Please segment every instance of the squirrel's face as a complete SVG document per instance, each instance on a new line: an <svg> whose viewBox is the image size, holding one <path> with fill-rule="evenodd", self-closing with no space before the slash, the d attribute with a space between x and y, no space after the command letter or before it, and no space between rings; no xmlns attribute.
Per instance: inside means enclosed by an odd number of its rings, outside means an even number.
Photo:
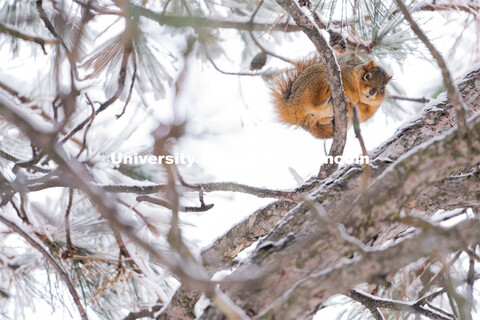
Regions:
<svg viewBox="0 0 480 320"><path fill-rule="evenodd" d="M363 70L364 70L362 77L359 81L360 101L368 104L372 105L372 102L376 102L379 104L383 101L385 94L385 88L389 81L391 80L392 76L387 74L382 68L376 66L373 60L364 66Z"/></svg>

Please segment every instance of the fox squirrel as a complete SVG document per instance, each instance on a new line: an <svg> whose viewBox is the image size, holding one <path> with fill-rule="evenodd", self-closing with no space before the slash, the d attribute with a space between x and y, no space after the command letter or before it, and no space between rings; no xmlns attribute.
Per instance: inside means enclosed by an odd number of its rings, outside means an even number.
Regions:
<svg viewBox="0 0 480 320"><path fill-rule="evenodd" d="M288 70L281 77L276 80L271 90L276 109L282 121L288 124L299 126L310 132L313 136L323 139L332 138L334 134L333 125L333 105L328 82L323 65L319 63L319 59L316 57L311 59L296 61L294 69ZM353 106L357 105L360 115L360 121L364 121L372 117L384 100L385 92L385 87L392 77L385 70L377 66L372 59L369 63L362 63L350 61L346 62L340 62L340 66L343 85L348 105L348 127L352 125L352 114Z"/></svg>

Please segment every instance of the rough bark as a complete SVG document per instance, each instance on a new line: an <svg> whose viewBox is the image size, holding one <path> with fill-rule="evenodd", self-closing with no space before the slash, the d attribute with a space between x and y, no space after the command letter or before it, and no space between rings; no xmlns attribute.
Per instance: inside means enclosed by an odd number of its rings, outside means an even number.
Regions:
<svg viewBox="0 0 480 320"><path fill-rule="evenodd" d="M370 154L374 164L372 174L376 179L370 187L366 196L358 197L362 171L359 167L353 166L341 168L310 197L312 202L323 207L331 220L345 225L347 232L365 243L373 243L375 239L386 239L382 233L394 222L402 208L415 209L414 198L422 199L427 191L441 193L442 188L449 188L448 174L480 162L478 140L478 116L475 123L470 123L470 140L458 140L453 129L455 125L455 110L443 96L428 105L419 115L397 131L395 135ZM226 293L252 317L272 307L274 302L311 274L325 271L348 259L358 248L351 244L335 240L334 233L326 222L319 217L317 210L311 210L311 203L304 203L293 210L260 242L250 261L241 265L232 276L257 273L269 266L275 266L254 289L250 284L223 287ZM332 294L341 292L348 287L328 288L323 286L315 290L307 289L295 292L295 299L305 298L306 308L297 309L286 317L282 313L282 319L306 319L311 317L322 302ZM480 97L480 70L471 72L457 84L468 108L467 116L472 117L480 108L478 101ZM201 319L222 319L221 315L213 308L209 308ZM460 195L453 195L451 204L465 205ZM418 209L425 211L432 206L419 200ZM279 319L276 306L268 314L268 318ZM357 268L369 268L370 264L360 263ZM417 147L435 137L436 142ZM468 201L478 201L469 195ZM356 281L350 281L348 285L354 286ZM357 281L368 280L361 277Z"/></svg>

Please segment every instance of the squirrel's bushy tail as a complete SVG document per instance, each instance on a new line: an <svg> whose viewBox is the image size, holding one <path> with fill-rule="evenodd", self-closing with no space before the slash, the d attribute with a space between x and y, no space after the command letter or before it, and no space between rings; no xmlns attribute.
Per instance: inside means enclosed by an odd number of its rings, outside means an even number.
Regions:
<svg viewBox="0 0 480 320"><path fill-rule="evenodd" d="M297 77L307 68L315 64L320 63L320 60L318 56L314 56L313 58L308 58L301 60L295 62L293 68L289 69L282 73L278 78L274 80L271 90L274 104L277 108L285 107L285 103L289 98L291 94L292 86Z"/></svg>

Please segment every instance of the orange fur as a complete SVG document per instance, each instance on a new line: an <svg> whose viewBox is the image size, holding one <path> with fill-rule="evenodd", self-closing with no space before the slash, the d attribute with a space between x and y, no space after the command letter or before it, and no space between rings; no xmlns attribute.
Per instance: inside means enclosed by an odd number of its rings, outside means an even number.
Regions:
<svg viewBox="0 0 480 320"><path fill-rule="evenodd" d="M330 89L323 65L320 64L318 58L297 61L294 69L288 70L280 77L275 82L272 89L272 95L274 104L282 122L304 128L317 138L325 139L333 137L333 105L331 101ZM348 104L348 123L350 127L352 120L352 106L357 105L359 110L361 122L369 119L377 110L385 97L384 88L391 78L382 68L376 66L373 60L365 64L344 63L340 65L344 89Z"/></svg>

